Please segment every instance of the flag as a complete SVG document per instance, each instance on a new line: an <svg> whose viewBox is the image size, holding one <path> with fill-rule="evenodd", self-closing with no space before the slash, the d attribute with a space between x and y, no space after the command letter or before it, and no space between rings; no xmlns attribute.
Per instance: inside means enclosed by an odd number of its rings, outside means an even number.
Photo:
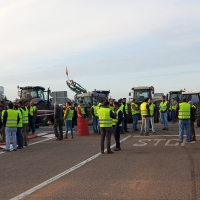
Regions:
<svg viewBox="0 0 200 200"><path fill-rule="evenodd" d="M66 66L66 74L68 77L68 71Z"/></svg>

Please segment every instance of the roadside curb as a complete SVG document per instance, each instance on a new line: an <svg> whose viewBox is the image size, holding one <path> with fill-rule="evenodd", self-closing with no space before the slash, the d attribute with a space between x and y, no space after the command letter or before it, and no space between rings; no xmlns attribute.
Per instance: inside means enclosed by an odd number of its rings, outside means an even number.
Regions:
<svg viewBox="0 0 200 200"><path fill-rule="evenodd" d="M35 135L28 136L28 139L34 139L32 138L42 137L40 136L51 134L51 132L42 132L44 133L40 133ZM7 144L6 143L5 141L4 143L0 143L0 147L2 144L2 146ZM10 144L12 144L12 140L11 139Z"/></svg>

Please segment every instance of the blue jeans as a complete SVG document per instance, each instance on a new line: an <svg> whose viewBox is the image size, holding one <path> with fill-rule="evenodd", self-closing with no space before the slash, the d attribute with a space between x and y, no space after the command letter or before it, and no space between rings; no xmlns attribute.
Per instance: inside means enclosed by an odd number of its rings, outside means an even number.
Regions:
<svg viewBox="0 0 200 200"><path fill-rule="evenodd" d="M163 123L162 113L160 111L160 120L159 118L160 123Z"/></svg>
<svg viewBox="0 0 200 200"><path fill-rule="evenodd" d="M93 117L93 131L96 131L97 133L97 120L98 122L97 117Z"/></svg>
<svg viewBox="0 0 200 200"><path fill-rule="evenodd" d="M182 120L179 120L179 140L183 142L184 128L186 129L187 142L188 141L190 141L190 119L186 119Z"/></svg>
<svg viewBox="0 0 200 200"><path fill-rule="evenodd" d="M176 119L175 121L175 110L171 110L171 118L174 123L175 123Z"/></svg>
<svg viewBox="0 0 200 200"><path fill-rule="evenodd" d="M14 149L18 148L17 147L16 137L17 127L7 127L5 128L6 136L6 150L10 150L10 138L12 135L13 149Z"/></svg>
<svg viewBox="0 0 200 200"><path fill-rule="evenodd" d="M71 136L73 136L73 131L72 124L72 120L65 120L66 136L68 135L68 126L71 130Z"/></svg>
<svg viewBox="0 0 200 200"><path fill-rule="evenodd" d="M154 116L150 116L149 123L149 125L147 129L147 132L149 132L150 128L152 128L152 132L155 133L155 129L154 120Z"/></svg>
<svg viewBox="0 0 200 200"><path fill-rule="evenodd" d="M21 129L21 127L17 127L17 131L16 135L17 139L18 147L21 147L22 149L23 145L21 132L22 127Z"/></svg>
<svg viewBox="0 0 200 200"><path fill-rule="evenodd" d="M138 115L133 115L133 130L137 130L138 119Z"/></svg>
<svg viewBox="0 0 200 200"><path fill-rule="evenodd" d="M34 117L29 117L29 123L33 134L34 132L35 134L35 122Z"/></svg>
<svg viewBox="0 0 200 200"><path fill-rule="evenodd" d="M99 122L99 119L97 117L98 129L98 133L101 134L101 130Z"/></svg>
<svg viewBox="0 0 200 200"><path fill-rule="evenodd" d="M121 132L123 132L124 128L124 117L123 117L121 129Z"/></svg>
<svg viewBox="0 0 200 200"><path fill-rule="evenodd" d="M167 116L168 118L168 113L167 112L165 113L161 113L162 118L163 120L163 124L165 128L168 128L168 123Z"/></svg>

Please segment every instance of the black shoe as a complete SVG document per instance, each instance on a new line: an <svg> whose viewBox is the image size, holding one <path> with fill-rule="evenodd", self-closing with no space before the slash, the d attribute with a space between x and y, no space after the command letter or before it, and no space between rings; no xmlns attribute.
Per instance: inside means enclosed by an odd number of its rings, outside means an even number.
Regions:
<svg viewBox="0 0 200 200"><path fill-rule="evenodd" d="M122 132L119 134L124 134L124 132Z"/></svg>
<svg viewBox="0 0 200 200"><path fill-rule="evenodd" d="M104 152L101 152L101 154L104 154Z"/></svg>
<svg viewBox="0 0 200 200"><path fill-rule="evenodd" d="M167 130L165 127L161 130Z"/></svg>
<svg viewBox="0 0 200 200"><path fill-rule="evenodd" d="M106 153L108 154L114 154L114 152L110 151L108 152Z"/></svg>
<svg viewBox="0 0 200 200"><path fill-rule="evenodd" d="M18 145L17 149L22 149L24 147L19 147Z"/></svg>
<svg viewBox="0 0 200 200"><path fill-rule="evenodd" d="M114 151L120 151L120 148L115 148Z"/></svg>
<svg viewBox="0 0 200 200"><path fill-rule="evenodd" d="M127 129L125 132L129 132Z"/></svg>
<svg viewBox="0 0 200 200"><path fill-rule="evenodd" d="M13 149L13 151L18 151L15 149Z"/></svg>

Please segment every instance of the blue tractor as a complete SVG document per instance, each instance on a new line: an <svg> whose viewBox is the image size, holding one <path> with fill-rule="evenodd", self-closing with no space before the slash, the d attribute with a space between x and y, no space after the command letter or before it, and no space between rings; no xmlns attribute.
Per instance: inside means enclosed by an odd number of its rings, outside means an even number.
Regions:
<svg viewBox="0 0 200 200"><path fill-rule="evenodd" d="M47 91L45 91L45 88L40 86L28 86L24 87L20 87L21 90L18 91L18 96L21 98L16 102L22 102L24 101L33 102L37 109L38 110L50 110L51 108L51 106L50 95L51 91L49 87ZM42 116L38 116L36 119L36 123L47 123L49 119L49 115L44 115ZM19 87L18 88L19 90Z"/></svg>

